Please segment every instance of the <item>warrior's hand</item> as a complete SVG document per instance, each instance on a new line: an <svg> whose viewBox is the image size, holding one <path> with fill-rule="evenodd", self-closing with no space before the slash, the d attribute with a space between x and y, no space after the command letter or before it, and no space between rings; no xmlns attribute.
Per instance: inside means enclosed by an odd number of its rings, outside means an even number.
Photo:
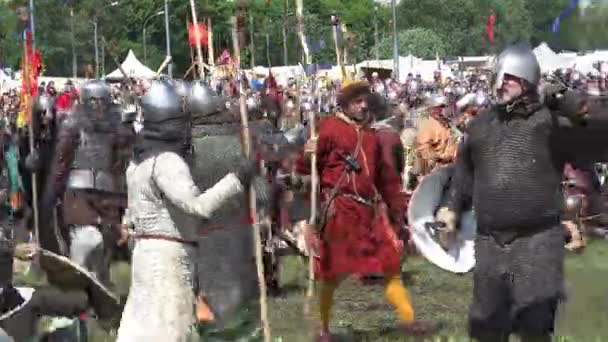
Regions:
<svg viewBox="0 0 608 342"><path fill-rule="evenodd" d="M28 170L32 172L40 171L39 170L41 165L40 164L40 158L38 153L35 149L26 157L25 161L25 165Z"/></svg>
<svg viewBox="0 0 608 342"><path fill-rule="evenodd" d="M128 227L129 226L124 224L119 226L119 237L116 243L119 247L127 243L130 235Z"/></svg>
<svg viewBox="0 0 608 342"><path fill-rule="evenodd" d="M16 245L14 253L15 258L16 258L23 261L29 261L33 259L33 256L37 253L38 249L37 245L36 245L32 243L24 243Z"/></svg>
<svg viewBox="0 0 608 342"><path fill-rule="evenodd" d="M316 153L317 149L317 138L311 138L306 142L304 152L308 155Z"/></svg>
<svg viewBox="0 0 608 342"><path fill-rule="evenodd" d="M258 207L267 208L271 208L273 201L273 189L265 178L257 176L251 182L252 185L255 192L256 198L256 203Z"/></svg>
<svg viewBox="0 0 608 342"><path fill-rule="evenodd" d="M436 215L436 220L445 224L445 228L439 231L439 241L443 248L447 249L455 233L456 229L457 218L455 212L445 207L441 207L438 211Z"/></svg>
<svg viewBox="0 0 608 342"><path fill-rule="evenodd" d="M236 175L242 185L246 188L250 186L254 178L259 175L260 169L259 163L253 159L245 159L241 161L236 172Z"/></svg>

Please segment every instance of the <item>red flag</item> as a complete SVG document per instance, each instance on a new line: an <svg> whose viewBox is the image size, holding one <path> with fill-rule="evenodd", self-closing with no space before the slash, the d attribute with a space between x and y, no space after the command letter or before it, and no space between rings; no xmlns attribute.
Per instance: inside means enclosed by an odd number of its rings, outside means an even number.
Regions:
<svg viewBox="0 0 608 342"><path fill-rule="evenodd" d="M27 92L31 96L36 96L38 89L38 78L41 66L40 53L38 50L32 50L32 35L30 31L26 31L25 36L26 42L26 49L25 53L27 53L28 65L25 65L25 56L22 56L22 74L25 75L24 71L26 67L28 68L30 87L29 92L26 88L26 84L24 76L22 79L22 92Z"/></svg>
<svg viewBox="0 0 608 342"><path fill-rule="evenodd" d="M494 25L496 20L496 16L492 10L490 17L489 15L488 21L486 25L486 31L489 42L493 43L495 42L494 37L495 39L494 30Z"/></svg>
<svg viewBox="0 0 608 342"><path fill-rule="evenodd" d="M202 23L198 23L197 25L193 25L192 23L188 23L188 37L190 46L195 46L197 43L197 28L198 30L198 37L200 44L206 46L208 43L208 31L206 26Z"/></svg>

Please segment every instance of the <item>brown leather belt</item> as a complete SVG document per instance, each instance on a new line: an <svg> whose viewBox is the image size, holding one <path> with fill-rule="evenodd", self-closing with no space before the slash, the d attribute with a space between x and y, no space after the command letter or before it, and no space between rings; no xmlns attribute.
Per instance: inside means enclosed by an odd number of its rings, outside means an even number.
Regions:
<svg viewBox="0 0 608 342"><path fill-rule="evenodd" d="M139 234L135 235L136 240L137 239L149 239L162 240L175 242L192 246L193 247L198 247L198 242L194 241L185 240L180 238L168 236L160 234Z"/></svg>
<svg viewBox="0 0 608 342"><path fill-rule="evenodd" d="M339 195L337 196L343 196L351 199L358 203L366 205L372 207L374 206L374 201L372 200L366 199L360 196L353 194L345 192L341 192L337 194Z"/></svg>

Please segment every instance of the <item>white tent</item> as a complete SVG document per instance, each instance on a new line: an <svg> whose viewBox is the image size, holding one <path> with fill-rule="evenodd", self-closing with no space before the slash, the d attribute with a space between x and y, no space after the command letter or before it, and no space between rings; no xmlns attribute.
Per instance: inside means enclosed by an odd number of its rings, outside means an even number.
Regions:
<svg viewBox="0 0 608 342"><path fill-rule="evenodd" d="M146 66L139 61L134 54L130 49L127 56L121 65L122 68L129 77L147 79L152 78L156 76L156 72ZM112 72L105 77L106 80L118 80L123 78L123 75L118 68Z"/></svg>
<svg viewBox="0 0 608 342"><path fill-rule="evenodd" d="M448 77L454 78L453 73L449 66L435 60L423 60L412 55L409 55L405 57L399 57L399 81L404 82L407 78L407 74L410 73L413 75L419 74L424 81L433 81L435 71L441 71L442 80L444 80Z"/></svg>
<svg viewBox="0 0 608 342"><path fill-rule="evenodd" d="M439 66L436 60L423 60L410 54L407 57L399 56L399 80L403 82L406 80L408 72L413 74L412 75L420 74L421 78L426 81L432 81L434 76L434 71L441 71L443 79L450 77L454 78L454 75L448 65L439 62ZM371 68L392 70L394 66L394 62L393 59L387 59L385 60L372 60L361 62L355 66L358 70L362 68Z"/></svg>
<svg viewBox="0 0 608 342"><path fill-rule="evenodd" d="M541 72L545 73L551 72L563 68L567 68L573 64L575 58L563 56L555 53L545 42L543 42L533 50L533 51L537 58L541 68Z"/></svg>

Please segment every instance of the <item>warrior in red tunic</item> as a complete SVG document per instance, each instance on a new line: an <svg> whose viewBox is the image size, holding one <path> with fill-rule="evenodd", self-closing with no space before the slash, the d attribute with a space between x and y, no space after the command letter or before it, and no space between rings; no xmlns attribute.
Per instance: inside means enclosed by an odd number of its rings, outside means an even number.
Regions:
<svg viewBox="0 0 608 342"><path fill-rule="evenodd" d="M414 321L414 314L407 291L400 278L400 261L401 247L395 243L393 228L402 226L405 203L399 193L401 189L401 180L397 172L386 172L395 165L388 165L383 157L378 132L369 126L370 120L367 101L370 91L369 85L363 81L345 86L338 97L338 103L344 111L334 116L321 120L318 129L318 137L307 142L307 152L316 152L322 201L318 255L315 259L315 271L317 279L321 280L320 293L320 312L322 327L319 341L330 341L329 321L334 291L346 276L383 273L385 277L385 288L387 299L396 309L405 332L412 334L427 334L435 330L435 326L427 322ZM310 170L306 155L298 163L299 172L307 174ZM385 203L388 208L385 216L379 208L379 203Z"/></svg>

